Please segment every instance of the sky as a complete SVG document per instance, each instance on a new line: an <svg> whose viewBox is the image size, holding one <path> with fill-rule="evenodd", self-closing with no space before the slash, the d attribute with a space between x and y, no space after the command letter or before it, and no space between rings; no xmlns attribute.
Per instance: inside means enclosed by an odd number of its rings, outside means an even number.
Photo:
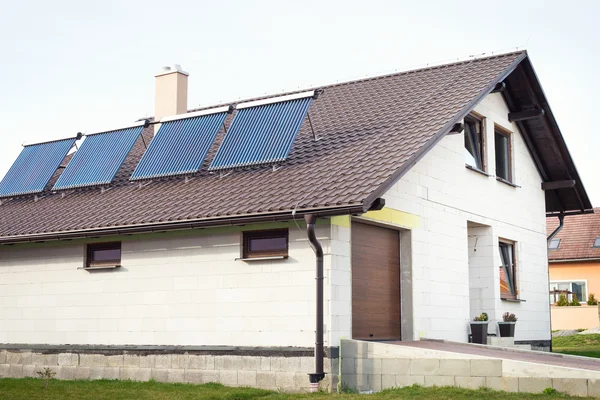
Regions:
<svg viewBox="0 0 600 400"><path fill-rule="evenodd" d="M3 126L0 142L0 176L4 175L20 151L21 143L73 136L78 132L90 133L125 125L139 118L152 115L154 106L154 75L165 65L180 64L189 74L189 108L389 73L468 57L526 48L593 205L600 206L600 181L596 177L599 167L600 134L596 121L600 83L596 73L600 59L600 2L596 1L408 1L281 1L160 1L146 0L60 1L0 1L0 117Z"/></svg>

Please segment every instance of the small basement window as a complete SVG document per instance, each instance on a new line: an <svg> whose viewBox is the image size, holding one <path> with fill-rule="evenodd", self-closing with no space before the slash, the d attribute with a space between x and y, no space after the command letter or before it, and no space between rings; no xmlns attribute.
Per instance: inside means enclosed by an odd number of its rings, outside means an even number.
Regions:
<svg viewBox="0 0 600 400"><path fill-rule="evenodd" d="M279 230L257 231L248 231L243 233L243 259L277 257L288 257L288 251L289 233L288 229L277 229Z"/></svg>
<svg viewBox="0 0 600 400"><path fill-rule="evenodd" d="M512 182L512 159L511 138L509 133L496 129L495 134L495 150L496 172L496 177L508 182Z"/></svg>
<svg viewBox="0 0 600 400"><path fill-rule="evenodd" d="M467 165L480 171L485 171L484 146L483 124L482 120L472 115L470 115L464 119L465 162Z"/></svg>
<svg viewBox="0 0 600 400"><path fill-rule="evenodd" d="M593 245L594 248L600 248L600 237L596 237L595 241Z"/></svg>
<svg viewBox="0 0 600 400"><path fill-rule="evenodd" d="M106 268L120 266L121 264L121 242L113 242L109 243L96 243L87 245L85 268L95 269L96 268Z"/></svg>
<svg viewBox="0 0 600 400"><path fill-rule="evenodd" d="M555 250L559 248L560 240L562 239L552 239L549 244L548 248L551 250Z"/></svg>

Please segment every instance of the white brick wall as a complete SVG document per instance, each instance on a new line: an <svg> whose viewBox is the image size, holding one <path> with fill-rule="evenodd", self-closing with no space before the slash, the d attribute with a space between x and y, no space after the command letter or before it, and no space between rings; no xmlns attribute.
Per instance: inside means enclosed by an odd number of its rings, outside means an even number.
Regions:
<svg viewBox="0 0 600 400"><path fill-rule="evenodd" d="M465 341L472 306L495 310L491 314L498 319L504 311L514 312L519 317L515 340L550 340L549 313L547 298L547 259L545 235L545 209L544 194L540 187L541 179L516 125L507 121L508 110L500 94L490 94L474 110L485 117L487 165L491 175L495 175L494 144L494 123L512 131L514 182L521 187L515 188L465 168L464 137L460 134L447 136L420 161L384 196L388 207L420 216L420 225L413 229L413 274L414 328L415 339L423 337ZM493 260L486 267L494 279L483 282L471 280L471 285L479 284L479 291L470 289L467 224L468 220L491 227ZM520 295L525 303L511 303L499 300L499 272L498 237L517 241L517 278ZM482 299L473 299L477 292L482 294ZM495 327L495 321L490 322L490 333Z"/></svg>
<svg viewBox="0 0 600 400"><path fill-rule="evenodd" d="M240 257L241 232L213 230L191 236L126 240L122 242L122 267L118 270L89 272L79 269L83 264L84 244L3 247L0 252L0 343L99 344L277 346L293 346L310 347L314 345L315 301L315 256L307 241L305 230L292 225L290 229L289 259L285 260L244 262L234 260ZM331 256L328 225L317 225L317 233L326 254L325 267L328 275ZM332 309L345 308L340 304L331 302ZM336 296L349 296L336 290Z"/></svg>

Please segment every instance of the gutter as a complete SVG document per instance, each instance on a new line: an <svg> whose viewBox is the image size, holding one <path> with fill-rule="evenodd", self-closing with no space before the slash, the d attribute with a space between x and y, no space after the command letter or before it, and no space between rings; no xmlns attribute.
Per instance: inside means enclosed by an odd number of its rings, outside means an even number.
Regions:
<svg viewBox="0 0 600 400"><path fill-rule="evenodd" d="M317 217L313 214L308 214L304 216L307 226L307 236L311 246L316 255L316 324L315 347L315 371L309 374L309 381L312 388L318 389L318 383L324 379L325 375L323 367L324 352L323 345L324 340L323 323L323 282L324 278L323 263L323 252L321 244L317 240L315 232L315 224Z"/></svg>
<svg viewBox="0 0 600 400"><path fill-rule="evenodd" d="M71 239L97 238L102 236L123 235L162 232L175 230L198 229L212 227L240 225L263 222L289 221L295 217L287 210L256 215L247 214L241 215L226 215L209 218L195 219L180 221L173 221L95 228L71 231L55 232L0 237L0 244L9 244L52 241ZM354 214L361 214L365 212L365 206L360 203L355 205L314 208L296 211L295 215L300 216L310 214L319 217Z"/></svg>

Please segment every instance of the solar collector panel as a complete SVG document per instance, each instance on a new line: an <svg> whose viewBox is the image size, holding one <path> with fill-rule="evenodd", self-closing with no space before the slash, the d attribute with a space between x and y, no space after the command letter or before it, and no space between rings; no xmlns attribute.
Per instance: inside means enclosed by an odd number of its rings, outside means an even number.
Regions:
<svg viewBox="0 0 600 400"><path fill-rule="evenodd" d="M215 170L269 163L279 162L286 159L292 147L296 136L305 119L312 100L312 96L288 101L249 107L238 110L232 124L211 164L209 169Z"/></svg>
<svg viewBox="0 0 600 400"><path fill-rule="evenodd" d="M226 118L228 112L217 112L217 113L182 119L168 121L163 123L131 176L131 180L147 179L193 173L198 171L204 161L210 147L214 141Z"/></svg>
<svg viewBox="0 0 600 400"><path fill-rule="evenodd" d="M25 146L5 176L0 183L0 197L37 193L42 192L60 165L75 142L75 138L61 140Z"/></svg>
<svg viewBox="0 0 600 400"><path fill-rule="evenodd" d="M143 125L127 128L87 136L55 184L53 189L58 190L75 188L105 184L109 184L114 178L119 169L143 130Z"/></svg>

